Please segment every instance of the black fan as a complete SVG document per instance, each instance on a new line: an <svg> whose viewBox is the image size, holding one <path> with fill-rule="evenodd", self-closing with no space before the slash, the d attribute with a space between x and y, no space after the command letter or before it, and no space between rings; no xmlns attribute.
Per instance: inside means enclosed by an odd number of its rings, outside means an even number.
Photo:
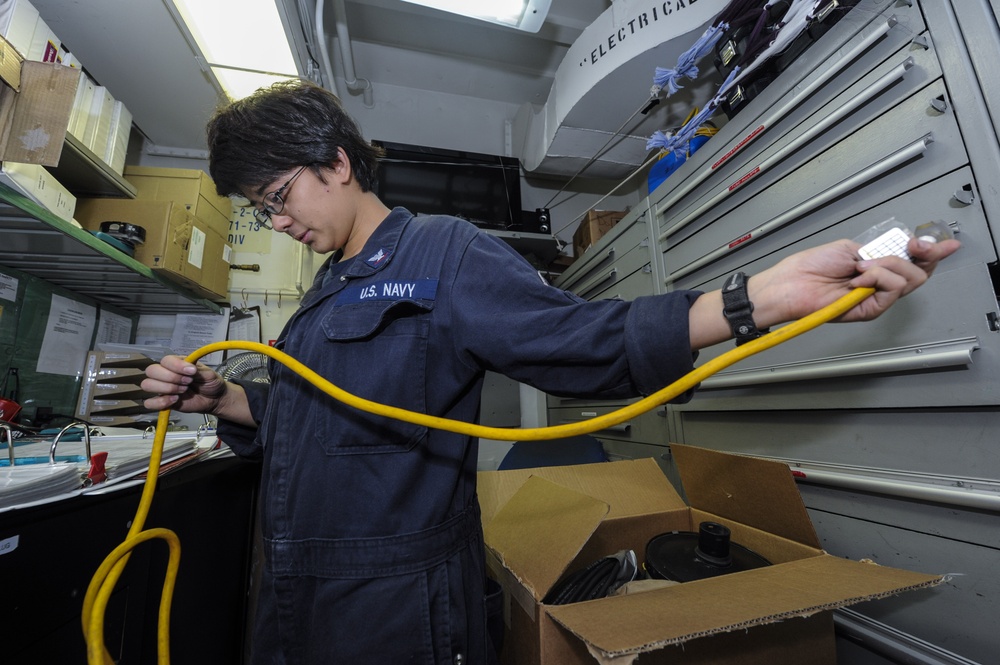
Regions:
<svg viewBox="0 0 1000 665"><path fill-rule="evenodd" d="M269 357L259 352L249 351L229 356L216 370L224 380L237 379L243 379L258 383L270 383L267 366Z"/></svg>

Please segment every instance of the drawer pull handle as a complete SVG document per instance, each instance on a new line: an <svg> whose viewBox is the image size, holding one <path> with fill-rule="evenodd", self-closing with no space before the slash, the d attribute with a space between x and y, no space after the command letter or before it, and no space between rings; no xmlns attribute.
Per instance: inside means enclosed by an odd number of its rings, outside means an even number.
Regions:
<svg viewBox="0 0 1000 665"><path fill-rule="evenodd" d="M918 371L949 367L966 367L972 364L972 353L980 347L978 338L964 338L929 344L903 347L867 353L793 363L762 368L719 372L701 383L700 391L766 384L859 376L905 371Z"/></svg>

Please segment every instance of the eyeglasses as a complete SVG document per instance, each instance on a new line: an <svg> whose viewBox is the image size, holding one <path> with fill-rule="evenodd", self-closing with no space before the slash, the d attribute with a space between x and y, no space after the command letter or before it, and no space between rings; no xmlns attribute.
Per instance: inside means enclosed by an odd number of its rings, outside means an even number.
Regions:
<svg viewBox="0 0 1000 665"><path fill-rule="evenodd" d="M281 214L285 204L284 198L286 191L297 177L309 165L304 165L297 171L281 186L275 190L264 195L261 202L261 208L254 207L253 212L254 217L265 229L272 230L271 220L271 216Z"/></svg>

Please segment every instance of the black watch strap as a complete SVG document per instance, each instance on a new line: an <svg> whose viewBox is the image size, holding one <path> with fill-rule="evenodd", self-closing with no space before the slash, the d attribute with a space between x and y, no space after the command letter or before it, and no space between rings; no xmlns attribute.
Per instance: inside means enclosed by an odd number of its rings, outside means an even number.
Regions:
<svg viewBox="0 0 1000 665"><path fill-rule="evenodd" d="M757 338L767 333L770 329L758 330L752 316L754 308L748 297L747 290L748 276L742 272L736 272L727 279L722 289L723 307L723 314L727 320L738 345L740 345Z"/></svg>

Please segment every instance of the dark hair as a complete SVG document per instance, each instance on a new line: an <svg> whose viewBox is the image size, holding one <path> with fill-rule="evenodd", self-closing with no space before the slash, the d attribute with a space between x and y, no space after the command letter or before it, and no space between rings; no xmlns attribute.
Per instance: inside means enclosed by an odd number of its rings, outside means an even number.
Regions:
<svg viewBox="0 0 1000 665"><path fill-rule="evenodd" d="M377 188L377 166L382 150L363 139L357 124L344 110L338 98L331 92L308 81L292 79L274 84L217 110L208 124L209 170L219 194L224 196L241 195L247 190L268 184L294 168L302 166L329 166L338 159L338 147L343 149L351 165L354 176L364 193Z"/></svg>

